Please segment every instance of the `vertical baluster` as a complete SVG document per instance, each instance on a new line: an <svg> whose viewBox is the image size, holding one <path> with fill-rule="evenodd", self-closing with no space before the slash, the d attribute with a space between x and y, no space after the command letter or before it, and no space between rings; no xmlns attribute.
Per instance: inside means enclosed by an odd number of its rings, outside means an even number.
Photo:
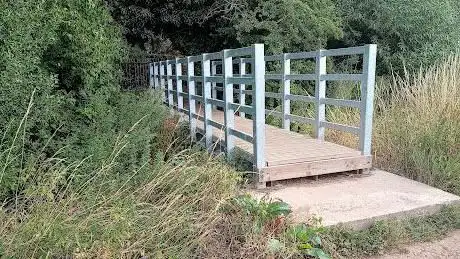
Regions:
<svg viewBox="0 0 460 259"><path fill-rule="evenodd" d="M231 159L232 154L234 146L234 136L231 135L230 130L234 128L234 111L230 104L233 103L233 84L230 84L228 78L233 77L233 66L232 57L228 55L228 50L224 50L222 55L223 57L222 61L223 81L223 95L225 104L224 105L224 111L225 133L225 138L226 150L228 159Z"/></svg>
<svg viewBox="0 0 460 259"><path fill-rule="evenodd" d="M196 137L196 118L195 120L194 116L196 113L196 103L194 99L193 100L192 95L195 95L195 83L192 78L194 75L194 62L191 61L191 57L187 57L187 84L188 88L189 116L190 132L192 141L195 141Z"/></svg>
<svg viewBox="0 0 460 259"><path fill-rule="evenodd" d="M241 106L246 104L245 98L246 100L245 87L246 89L245 84L240 84L239 89L239 96ZM241 77L245 75L246 73L246 64L244 61L244 59L240 58L239 63L239 72ZM240 111L239 114L240 116L244 118L245 117L245 113Z"/></svg>
<svg viewBox="0 0 460 259"><path fill-rule="evenodd" d="M160 87L159 84L159 66L158 62L155 62L154 65L154 88L157 89Z"/></svg>
<svg viewBox="0 0 460 259"><path fill-rule="evenodd" d="M177 89L176 95L177 93L178 109L180 111L182 111L183 107L183 98L182 94L183 90L182 83L182 79L180 78L182 75L182 64L179 63L179 58L176 58L176 91Z"/></svg>
<svg viewBox="0 0 460 259"><path fill-rule="evenodd" d="M165 77L164 79L165 71L165 61L161 61L160 64L160 87L163 93L164 99L163 97L163 102L165 102L166 103L168 95L165 89Z"/></svg>
<svg viewBox="0 0 460 259"><path fill-rule="evenodd" d="M371 153L372 130L373 110L375 80L377 47L374 43L366 46L363 57L363 79L361 83L361 98L360 121L360 136L359 140L360 144L360 149L363 155L370 155Z"/></svg>
<svg viewBox="0 0 460 259"><path fill-rule="evenodd" d="M168 60L166 61L167 67L167 85L168 101L168 105L171 107L175 106L174 105L174 101L173 94L172 89L173 91L172 73L172 66L170 62L172 61Z"/></svg>
<svg viewBox="0 0 460 259"><path fill-rule="evenodd" d="M282 65L282 77L283 75L282 82L283 87L282 92L282 114L283 118L282 123L282 127L285 129L290 130L290 120L288 116L290 115L290 99L289 101L288 97L290 94L290 81L291 80L287 79L287 75L290 75L290 59L286 59L286 54L283 54Z"/></svg>
<svg viewBox="0 0 460 259"><path fill-rule="evenodd" d="M204 117L205 142L205 145L208 150L212 150L212 131L213 129L209 122L212 118L212 106L208 99L211 97L211 83L206 81L210 74L210 60L208 59L206 54L202 54L202 77L203 95Z"/></svg>
<svg viewBox="0 0 460 259"><path fill-rule="evenodd" d="M148 65L149 71L148 75L149 79L149 84L150 88L154 89L155 88L154 83L154 67L153 63L150 62Z"/></svg>
<svg viewBox="0 0 460 259"><path fill-rule="evenodd" d="M318 50L316 57L316 73L315 96L316 115L315 120L315 137L320 140L324 140L325 129L322 125L322 122L325 121L325 104L321 103L323 98L325 98L326 90L326 81L322 79L322 75L326 75L326 57L322 55L323 50Z"/></svg>
<svg viewBox="0 0 460 259"><path fill-rule="evenodd" d="M265 139L265 72L264 49L264 44L254 44L254 52L253 54L254 62L252 66L252 74L254 75L253 96L252 94L253 102L253 144L254 164L255 170L260 172L266 165L265 157L264 153ZM264 182L263 175L259 175L259 182Z"/></svg>
<svg viewBox="0 0 460 259"><path fill-rule="evenodd" d="M215 99L217 99L217 88L216 90L217 85L216 82L212 82L211 85L212 89L212 93L211 97ZM217 66L215 61L211 62L211 74L212 76L216 76L217 72ZM213 105L213 109L216 109L217 107Z"/></svg>

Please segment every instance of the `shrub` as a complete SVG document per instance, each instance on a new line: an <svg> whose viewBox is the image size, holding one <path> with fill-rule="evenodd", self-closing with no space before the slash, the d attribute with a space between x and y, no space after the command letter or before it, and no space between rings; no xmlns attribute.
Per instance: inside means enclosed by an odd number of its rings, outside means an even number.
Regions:
<svg viewBox="0 0 460 259"><path fill-rule="evenodd" d="M58 153L67 160L80 161L87 158L93 161L81 164L89 172L96 170L93 166L101 164L102 160L112 154L114 141L119 139L121 132L128 132L135 123L139 134L129 135L131 146L123 149L122 160L117 166L119 172L130 171L144 166L148 161L155 146L153 142L156 130L160 126L165 114L159 98L150 92L128 93L119 91L119 64L124 54L120 29L115 26L102 1L52 0L40 1L20 0L18 1L1 1L0 6L0 57L2 65L0 69L0 109L2 138L0 144L8 152L0 155L6 162L0 176L0 200L13 197L12 193L20 191L27 180L20 175L40 160L53 157ZM21 118L26 112L27 105L33 91L33 101L21 123ZM9 154L22 154L19 156L9 156Z"/></svg>

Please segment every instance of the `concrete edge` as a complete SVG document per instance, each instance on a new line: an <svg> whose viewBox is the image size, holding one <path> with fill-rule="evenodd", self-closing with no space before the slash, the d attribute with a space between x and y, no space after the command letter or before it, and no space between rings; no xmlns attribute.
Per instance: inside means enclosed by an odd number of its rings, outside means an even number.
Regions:
<svg viewBox="0 0 460 259"><path fill-rule="evenodd" d="M324 227L344 226L350 228L354 230L363 230L369 228L378 221L387 220L402 220L419 217L428 216L432 215L440 211L444 206L460 205L460 199L450 201L439 204L429 205L408 210L373 217L369 218L363 219L347 222L328 225L324 225Z"/></svg>

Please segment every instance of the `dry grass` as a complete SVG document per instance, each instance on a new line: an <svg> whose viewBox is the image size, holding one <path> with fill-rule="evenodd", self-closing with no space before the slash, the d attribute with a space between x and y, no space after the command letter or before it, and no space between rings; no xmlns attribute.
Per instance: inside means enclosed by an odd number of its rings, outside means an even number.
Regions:
<svg viewBox="0 0 460 259"><path fill-rule="evenodd" d="M379 86L380 93L377 97L377 109L375 118L374 137L375 162L378 166L460 195L460 80L460 56L455 54L438 65L414 75L401 78L396 76L392 83Z"/></svg>

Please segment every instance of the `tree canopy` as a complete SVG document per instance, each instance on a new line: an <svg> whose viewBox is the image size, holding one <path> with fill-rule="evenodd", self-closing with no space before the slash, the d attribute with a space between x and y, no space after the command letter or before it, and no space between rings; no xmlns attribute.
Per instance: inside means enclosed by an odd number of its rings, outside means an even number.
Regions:
<svg viewBox="0 0 460 259"><path fill-rule="evenodd" d="M365 0L233 0L218 1L202 0L153 0L149 1L135 0L106 0L116 21L120 23L129 44L137 49L149 54L188 55L204 52L212 52L227 48L244 46L255 43L265 43L268 52L305 51L321 48L347 47L375 43L379 45L379 74L386 74L392 71L402 71L405 65L409 70L428 65L436 60L442 55L456 50L460 44L460 30L459 3L454 0L412 0Z"/></svg>

